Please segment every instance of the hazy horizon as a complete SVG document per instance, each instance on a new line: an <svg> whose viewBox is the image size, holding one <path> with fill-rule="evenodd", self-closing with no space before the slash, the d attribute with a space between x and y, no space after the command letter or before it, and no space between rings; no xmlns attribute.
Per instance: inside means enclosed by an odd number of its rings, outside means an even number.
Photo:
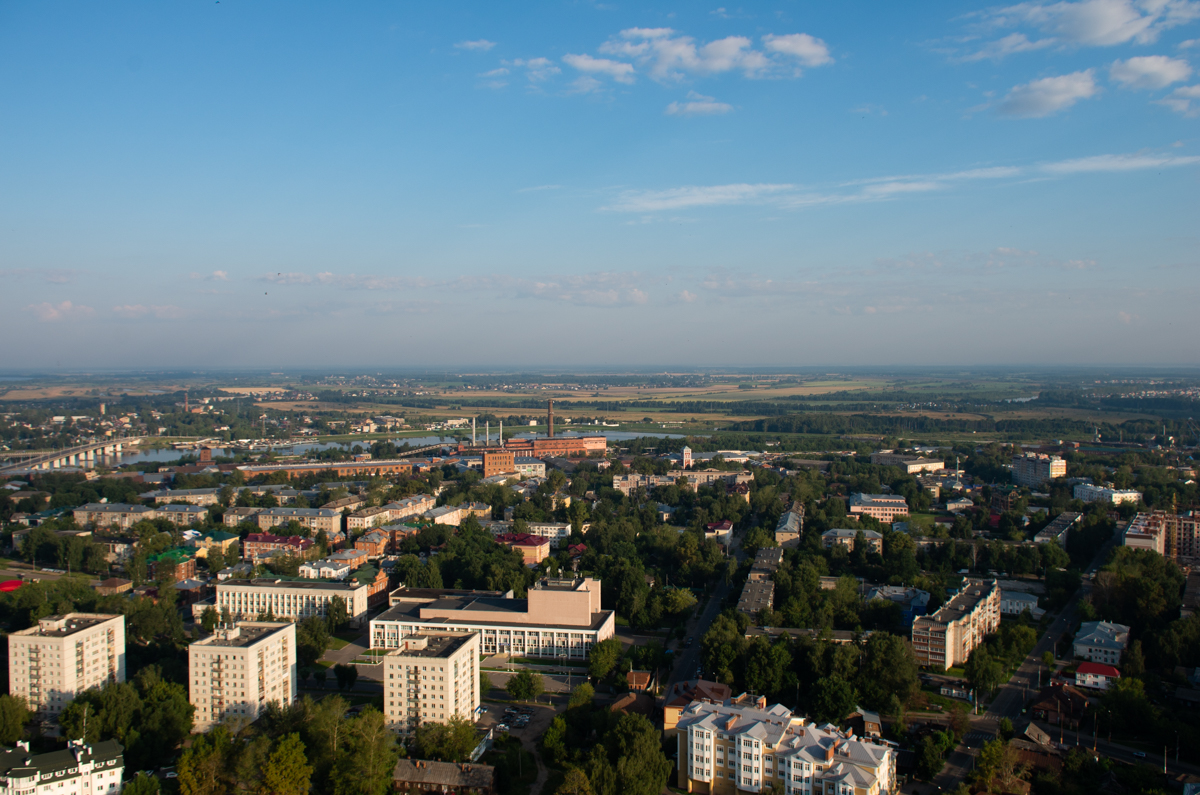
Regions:
<svg viewBox="0 0 1200 795"><path fill-rule="evenodd" d="M293 369L590 370L945 367L1185 368L1198 365L1196 303L1200 290L1200 2L1077 1L1011 6L950 3L717 6L665 3L646 8L570 3L404 7L299 3L61 6L25 2L0 6L0 168L5 183L0 261L6 373Z"/></svg>

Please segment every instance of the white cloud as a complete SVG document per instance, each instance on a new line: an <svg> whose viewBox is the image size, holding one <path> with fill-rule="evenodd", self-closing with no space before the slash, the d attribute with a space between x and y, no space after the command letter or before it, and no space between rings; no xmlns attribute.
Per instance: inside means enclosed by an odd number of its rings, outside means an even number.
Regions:
<svg viewBox="0 0 1200 795"><path fill-rule="evenodd" d="M1170 95L1157 102L1187 117L1195 117L1200 115L1200 85L1176 88ZM1196 106L1191 105L1193 100L1197 101Z"/></svg>
<svg viewBox="0 0 1200 795"><path fill-rule="evenodd" d="M1040 79L1014 87L996 109L1003 115L1027 118L1038 118L1047 116L1074 105L1078 100L1093 97L1099 90L1095 83L1093 70L1089 69L1065 75Z"/></svg>
<svg viewBox="0 0 1200 795"><path fill-rule="evenodd" d="M49 322L90 317L94 314L94 310L89 306L73 304L69 299L56 304L45 302L28 306L27 309L33 312L42 322Z"/></svg>
<svg viewBox="0 0 1200 795"><path fill-rule="evenodd" d="M1128 154L1124 155L1104 155L1061 161L1040 166L1040 170L1046 173L1057 175L1102 172L1120 172L1149 169L1180 167L1200 164L1200 156L1184 156L1180 157L1142 154Z"/></svg>
<svg viewBox="0 0 1200 795"><path fill-rule="evenodd" d="M1133 41L1144 44L1155 41L1162 31L1190 22L1200 17L1200 4L1194 0L1080 0L1079 2L1023 3L992 11L984 15L986 22L999 27L1013 27L1023 24L1030 25L1067 43L1086 46L1109 46Z"/></svg>
<svg viewBox="0 0 1200 795"><path fill-rule="evenodd" d="M1139 153L1135 154L1109 154L1024 166L993 166L936 174L883 176L846 181L821 190L809 189L790 183L751 184L747 183L706 186L687 186L662 190L628 190L621 193L614 202L600 209L608 211L649 214L685 208L748 205L768 205L788 209L800 209L817 206L888 201L908 195L951 189L964 182L1035 177L1044 178L1103 172L1124 172L1200 165L1200 156L1178 156ZM998 249L999 253L1011 256L1022 253L1012 249ZM1196 87L1193 98L1200 99L1200 87ZM654 220L654 216L648 215L641 220L648 223Z"/></svg>
<svg viewBox="0 0 1200 795"><path fill-rule="evenodd" d="M1183 82L1191 76L1192 68L1187 61L1160 55L1135 57L1122 61L1115 61L1110 68L1110 77L1128 88L1154 90L1162 89L1174 82Z"/></svg>
<svg viewBox="0 0 1200 795"><path fill-rule="evenodd" d="M1179 49L1189 49L1195 47L1200 46L1200 39L1189 39L1191 40L1186 40L1177 45Z"/></svg>
<svg viewBox="0 0 1200 795"><path fill-rule="evenodd" d="M577 70L591 74L604 74L619 82L628 84L634 82L634 67L630 64L609 59L596 58L586 54L568 54L563 57L563 61Z"/></svg>
<svg viewBox="0 0 1200 795"><path fill-rule="evenodd" d="M768 34L762 37L767 50L796 58L802 64L809 67L814 67L833 63L833 59L825 42L808 34L800 33L782 35Z"/></svg>
<svg viewBox="0 0 1200 795"><path fill-rule="evenodd" d="M493 78L502 77L510 74L510 70L503 67L501 67L479 74L478 77Z"/></svg>
<svg viewBox="0 0 1200 795"><path fill-rule="evenodd" d="M690 90L687 102L673 102L668 105L665 111L667 115L687 116L708 115L719 115L727 113L733 109L731 105L716 101L713 97L705 96Z"/></svg>
<svg viewBox="0 0 1200 795"><path fill-rule="evenodd" d="M827 45L821 40L806 34L768 35L763 38L767 51L757 50L749 37L730 36L705 43L697 43L693 37L682 35L669 28L629 28L599 46L602 53L634 60L645 69L652 78L661 81L679 81L690 75L705 76L739 71L748 77L761 77L773 74L799 74L795 62L814 66L832 62Z"/></svg>
<svg viewBox="0 0 1200 795"><path fill-rule="evenodd" d="M1023 33L1013 33L998 40L989 43L979 50L957 59L966 62L971 62L983 60L991 60L998 61L1012 54L1037 50L1052 46L1056 41L1052 38L1045 38L1037 40L1031 40Z"/></svg>
<svg viewBox="0 0 1200 795"><path fill-rule="evenodd" d="M691 303L698 299L698 295L687 290L682 290L677 296L677 300L686 303Z"/></svg>
<svg viewBox="0 0 1200 795"><path fill-rule="evenodd" d="M543 57L529 59L517 59L501 62L506 66L524 69L529 80L536 83L543 82L560 73L561 69L548 59Z"/></svg>
<svg viewBox="0 0 1200 795"><path fill-rule="evenodd" d="M497 45L496 43L485 39L458 42L454 46L455 48L470 51L474 51L487 52Z"/></svg>
<svg viewBox="0 0 1200 795"><path fill-rule="evenodd" d="M582 75L571 82L570 87L567 93L576 95L581 94L589 94L599 92L605 88L606 84L596 78L589 75Z"/></svg>
<svg viewBox="0 0 1200 795"><path fill-rule="evenodd" d="M208 274L203 274L195 272L190 274L190 278L194 280L217 281L228 281L229 279L227 272L222 270L216 270Z"/></svg>
<svg viewBox="0 0 1200 795"><path fill-rule="evenodd" d="M797 186L785 184L744 184L718 185L716 186L689 186L657 191L628 191L622 194L614 204L603 209L624 212L653 212L691 207L745 204L759 202L769 197L794 191Z"/></svg>

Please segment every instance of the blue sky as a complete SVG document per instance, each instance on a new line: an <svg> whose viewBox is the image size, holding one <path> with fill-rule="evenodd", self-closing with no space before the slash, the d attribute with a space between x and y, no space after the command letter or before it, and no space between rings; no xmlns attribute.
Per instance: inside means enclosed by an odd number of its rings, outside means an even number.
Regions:
<svg viewBox="0 0 1200 795"><path fill-rule="evenodd" d="M222 3L7 3L0 6L0 288L7 368L395 366L514 367L1071 363L1196 364L1200 273L1200 3L1195 0L1097 0L1009 5L950 3L761 3L737 5L587 3Z"/></svg>

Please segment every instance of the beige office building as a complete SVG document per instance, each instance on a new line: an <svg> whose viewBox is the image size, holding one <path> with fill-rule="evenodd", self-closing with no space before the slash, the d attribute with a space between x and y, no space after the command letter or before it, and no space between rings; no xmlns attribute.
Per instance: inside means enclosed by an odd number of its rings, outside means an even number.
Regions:
<svg viewBox="0 0 1200 795"><path fill-rule="evenodd" d="M402 639L400 648L383 657L384 711L389 727L403 734L411 733L421 724L431 722L444 723L455 715L473 722L480 702L480 681L477 671L477 661L480 655L480 634L472 632L423 632Z"/></svg>
<svg viewBox="0 0 1200 795"><path fill-rule="evenodd" d="M920 665L943 670L966 663L972 650L982 642L985 636L998 630L1000 623L1001 590L995 580L988 582L968 582L962 590L932 615L918 617L913 623L911 635L912 646L917 661Z"/></svg>
<svg viewBox="0 0 1200 795"><path fill-rule="evenodd" d="M354 582L332 582L261 578L250 580L229 580L217 584L214 606L217 610L228 609L234 619L250 619L269 612L274 618L296 621L309 616L325 616L334 596L344 599L351 625L360 627L367 614L370 586Z"/></svg>
<svg viewBox="0 0 1200 795"><path fill-rule="evenodd" d="M203 732L229 717L243 717L251 721L256 720L270 702L282 707L290 705L297 697L298 686L295 624L282 622L238 622L230 626L219 626L212 635L189 645L189 701L196 709L194 717L195 731Z"/></svg>
<svg viewBox="0 0 1200 795"><path fill-rule="evenodd" d="M125 618L121 615L81 613L70 613L41 618L37 626L8 635L9 671L9 693L22 699L43 719L56 717L81 692L108 682L124 682L126 673L125 640Z"/></svg>
<svg viewBox="0 0 1200 795"><path fill-rule="evenodd" d="M371 620L371 648L400 648L403 638L430 631L479 632L482 654L508 653L527 657L585 659L593 646L615 635L615 611L601 609L601 582L588 577L574 580L545 578L527 591L527 599L517 599L493 594L464 592L442 589L399 589L390 595L390 609Z"/></svg>

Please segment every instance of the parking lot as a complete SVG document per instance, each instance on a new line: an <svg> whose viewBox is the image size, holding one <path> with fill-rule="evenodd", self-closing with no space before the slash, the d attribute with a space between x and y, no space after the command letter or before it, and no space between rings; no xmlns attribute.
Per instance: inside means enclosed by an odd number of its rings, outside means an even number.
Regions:
<svg viewBox="0 0 1200 795"><path fill-rule="evenodd" d="M485 703L486 713L480 716L477 726L484 729L497 728L502 724L508 726L510 734L520 739L530 748L543 735L557 713L557 709L552 705L522 704L507 705L501 704ZM523 726L517 724L517 713L505 714L505 709L524 710L527 723Z"/></svg>

